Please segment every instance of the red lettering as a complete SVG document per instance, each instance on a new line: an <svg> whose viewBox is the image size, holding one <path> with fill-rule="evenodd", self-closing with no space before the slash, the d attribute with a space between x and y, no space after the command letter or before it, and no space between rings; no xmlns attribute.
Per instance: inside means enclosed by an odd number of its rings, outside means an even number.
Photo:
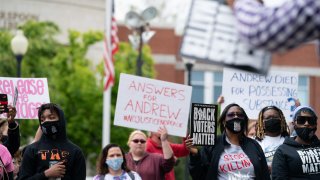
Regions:
<svg viewBox="0 0 320 180"><path fill-rule="evenodd" d="M46 156L49 151L47 150L40 150L39 152L41 155L41 160L46 160L46 157L48 156Z"/></svg>
<svg viewBox="0 0 320 180"><path fill-rule="evenodd" d="M225 169L225 164L218 166L220 167L220 171L224 172L225 173L229 172L226 170Z"/></svg>
<svg viewBox="0 0 320 180"><path fill-rule="evenodd" d="M51 151L51 155L50 160L60 160L61 159L59 153L58 149L52 149Z"/></svg>
<svg viewBox="0 0 320 180"><path fill-rule="evenodd" d="M236 162L235 162L238 169L238 170L242 169L241 165L240 167L237 160Z"/></svg>

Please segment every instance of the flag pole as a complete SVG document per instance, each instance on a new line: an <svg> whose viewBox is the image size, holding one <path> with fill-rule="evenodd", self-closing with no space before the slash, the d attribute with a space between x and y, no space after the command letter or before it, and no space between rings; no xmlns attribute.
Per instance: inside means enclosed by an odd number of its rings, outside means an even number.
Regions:
<svg viewBox="0 0 320 180"><path fill-rule="evenodd" d="M105 88L105 84L104 83L103 102L103 117L102 136L102 147L104 147L108 144L110 143L110 123L111 115L110 111L111 107L111 92L112 86L106 87ZM107 47L111 47L111 38L110 40L111 34L111 28L112 8L112 0L106 0L105 2L106 22L105 31L106 40L105 42ZM111 59L112 57L111 48L105 48L107 56L110 55ZM105 75L105 82L108 81Z"/></svg>

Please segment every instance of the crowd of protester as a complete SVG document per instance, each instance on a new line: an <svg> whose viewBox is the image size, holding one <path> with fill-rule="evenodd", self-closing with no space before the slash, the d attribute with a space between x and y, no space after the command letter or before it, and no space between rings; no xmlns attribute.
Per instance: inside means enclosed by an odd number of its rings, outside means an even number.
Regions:
<svg viewBox="0 0 320 180"><path fill-rule="evenodd" d="M249 119L244 109L237 104L232 103L226 106L222 111L217 123L221 133L218 137L214 146L193 147L193 139L187 136L181 144L174 144L169 142L166 128L161 126L157 132L149 132L149 137L143 132L139 130L132 131L127 142L129 149L127 153L117 144L109 144L103 148L97 162L97 175L92 179L96 180L105 179L145 179L170 180L175 179L173 168L179 157L189 156L189 171L192 179L316 179L320 178L319 158L320 154L320 142L315 134L317 129L317 113L309 106L298 106L293 113L292 124L296 135L292 136L282 111L275 106L269 106L262 108L254 124L249 124ZM62 109L56 104L50 103L41 105L38 112L39 122L39 128L34 142L23 149L19 150L20 141L18 124L14 119L16 112L15 107L9 106L7 118L0 121L1 134L0 155L2 165L0 171L2 179L86 179L85 159L80 148L72 143L66 136L66 122ZM255 131L249 130L250 126ZM23 151L22 161L21 155Z"/></svg>
<svg viewBox="0 0 320 180"><path fill-rule="evenodd" d="M225 106L217 122L221 133L217 138L214 146L194 147L192 138L187 135L181 144L174 144L169 142L168 134L165 127L159 127L158 132L150 132L149 138L143 131L135 130L130 134L127 144L130 151L126 153L118 144L109 144L103 148L97 162L97 171L94 180L121 180L125 179L140 180L175 180L173 168L179 157L189 156L189 171L192 179L262 179L320 179L320 141L316 135L318 114L309 106L298 106L294 111L292 119L286 120L281 110L275 106L269 106L262 108L256 120L250 120L242 107L235 103ZM20 138L19 123L15 120L16 108L8 104L7 118L0 120L0 179L10 180L17 179L22 180L26 179L75 180L86 180L86 169L85 158L80 148L68 139L66 131L66 121L63 110L54 103L42 104L38 112L39 127L32 143L20 149ZM320 0L293 0L275 8L265 7L261 0L226 0L233 10L237 20L237 27L242 39L254 47L261 48L274 52L289 50L307 41L319 39L320 19ZM0 105L0 112L4 111L4 106Z"/></svg>

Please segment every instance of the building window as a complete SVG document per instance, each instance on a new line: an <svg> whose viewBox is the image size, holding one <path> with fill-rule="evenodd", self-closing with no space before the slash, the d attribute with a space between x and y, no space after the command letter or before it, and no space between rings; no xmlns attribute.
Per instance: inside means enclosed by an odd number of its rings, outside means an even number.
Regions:
<svg viewBox="0 0 320 180"><path fill-rule="evenodd" d="M309 103L309 86L310 82L309 81L309 77L307 76L299 76L298 89L298 97L301 104L302 105L309 105L310 101Z"/></svg>

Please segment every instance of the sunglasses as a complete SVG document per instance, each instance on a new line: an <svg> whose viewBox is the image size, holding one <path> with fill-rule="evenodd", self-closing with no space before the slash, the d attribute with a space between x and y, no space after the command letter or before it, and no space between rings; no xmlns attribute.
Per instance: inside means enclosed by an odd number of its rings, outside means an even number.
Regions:
<svg viewBox="0 0 320 180"><path fill-rule="evenodd" d="M314 126L312 125L316 125L317 123L317 119L313 117L305 116L297 116L296 120L297 122L297 124L304 125L307 120L308 122L308 124Z"/></svg>
<svg viewBox="0 0 320 180"><path fill-rule="evenodd" d="M143 139L133 139L135 140L131 140L135 143L139 143L139 141L142 145L143 144L147 142Z"/></svg>
<svg viewBox="0 0 320 180"><path fill-rule="evenodd" d="M232 118L236 116L239 118L244 119L245 117L246 116L242 113L238 113L230 112L232 113L228 113L225 115L229 118Z"/></svg>

